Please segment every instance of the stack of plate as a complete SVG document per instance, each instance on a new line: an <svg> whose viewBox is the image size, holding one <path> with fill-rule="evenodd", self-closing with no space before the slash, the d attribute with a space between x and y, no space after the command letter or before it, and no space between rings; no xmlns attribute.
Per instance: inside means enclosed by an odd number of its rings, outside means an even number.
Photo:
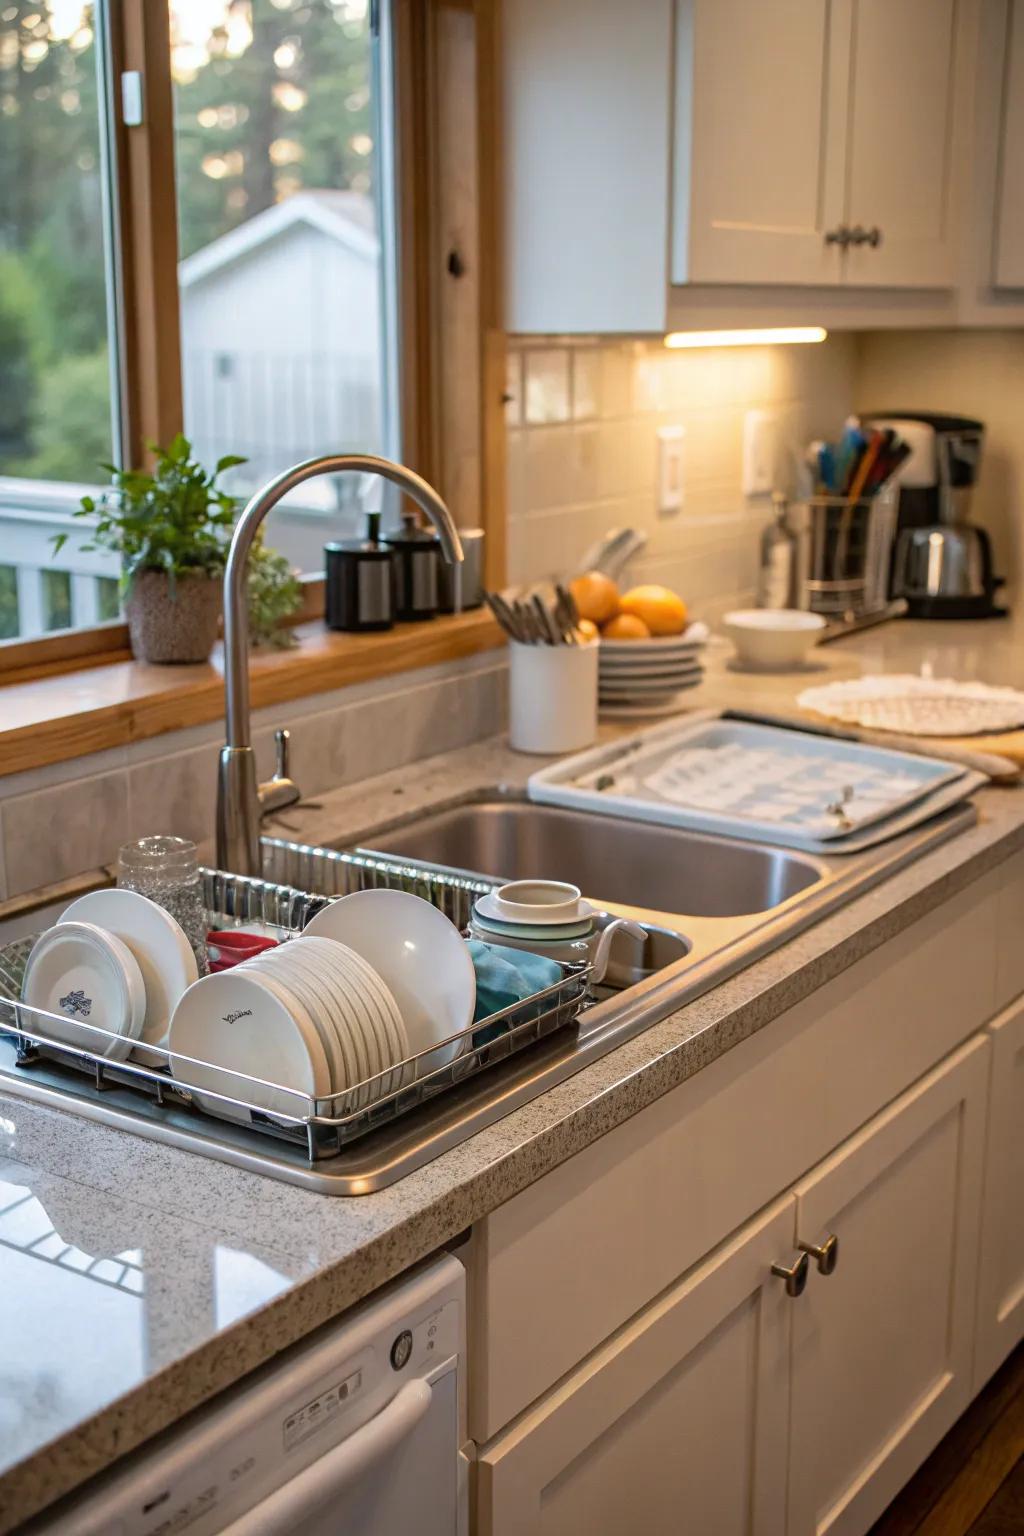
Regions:
<svg viewBox="0 0 1024 1536"><path fill-rule="evenodd" d="M170 1029L170 1062L173 1075L188 1086L237 1099L271 1113L298 1118L310 1113L305 1099L326 1099L356 1087L353 1109L398 1087L400 1074L389 1070L409 1056L408 1039L395 998L380 976L354 950L332 940L314 937L276 947L228 971L203 978L190 987L175 1010ZM219 1114L233 1115L233 1106L197 1093L199 1106ZM248 1119L248 1110L239 1108L238 1117Z"/></svg>
<svg viewBox="0 0 1024 1536"><path fill-rule="evenodd" d="M601 640L599 657L599 705L601 713L626 717L669 713L678 708L682 695L699 684L703 676L701 653L708 640L707 626L694 622L679 636L652 638L648 640Z"/></svg>
<svg viewBox="0 0 1024 1536"><path fill-rule="evenodd" d="M196 1102L211 1114L249 1120L249 1106L294 1119L309 1116L311 1100L347 1095L341 1114L358 1109L451 1062L466 1045L475 1010L476 978L471 952L454 924L426 900L404 892L371 889L338 899L316 915L301 936L191 985L174 1011L169 1034L171 1072L179 1082L197 1090ZM209 1096L213 1093L241 1101L238 1106Z"/></svg>

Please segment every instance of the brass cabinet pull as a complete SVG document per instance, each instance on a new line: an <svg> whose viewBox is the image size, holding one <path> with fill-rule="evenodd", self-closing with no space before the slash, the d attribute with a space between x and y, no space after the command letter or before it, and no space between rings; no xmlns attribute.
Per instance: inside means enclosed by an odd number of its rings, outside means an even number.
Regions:
<svg viewBox="0 0 1024 1536"><path fill-rule="evenodd" d="M807 1281L809 1269L809 1261L807 1253L801 1253L791 1266L773 1263L771 1267L772 1275L784 1280L786 1293L790 1297L795 1298L800 1296L804 1291Z"/></svg>
<svg viewBox="0 0 1024 1536"><path fill-rule="evenodd" d="M803 1242L798 1242L797 1246L805 1256L815 1259L819 1273L825 1276L830 1276L835 1270L838 1262L839 1250L839 1240L837 1235L833 1233L828 1235L822 1245L815 1245Z"/></svg>

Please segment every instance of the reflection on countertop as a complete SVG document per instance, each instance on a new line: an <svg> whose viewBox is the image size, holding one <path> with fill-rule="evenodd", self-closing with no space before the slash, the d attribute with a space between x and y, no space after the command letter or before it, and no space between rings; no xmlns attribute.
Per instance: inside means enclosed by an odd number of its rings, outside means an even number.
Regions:
<svg viewBox="0 0 1024 1536"><path fill-rule="evenodd" d="M0 1093L0 1506L1 1534L469 1226L480 1216L711 1060L717 1031L731 1043L765 1024L849 963L1024 846L1024 793L1002 788L982 792L980 824L590 1067L390 1188L356 1200L331 1200ZM780 678L734 672L724 643L710 649L706 682L687 697L694 708L732 705L784 710L808 683L878 670L917 670L1024 686L1024 624L995 621L960 625L895 623L824 647L809 671ZM350 786L284 813L268 831L308 841L343 838L484 786L522 784L539 762L492 741Z"/></svg>

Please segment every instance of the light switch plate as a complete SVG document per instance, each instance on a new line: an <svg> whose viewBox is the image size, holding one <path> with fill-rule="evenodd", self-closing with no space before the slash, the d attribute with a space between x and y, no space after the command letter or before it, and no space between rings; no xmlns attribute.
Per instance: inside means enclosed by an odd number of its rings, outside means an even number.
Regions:
<svg viewBox="0 0 1024 1536"><path fill-rule="evenodd" d="M680 511L684 501L684 452L685 430L681 425L671 425L657 428L658 452L657 509L660 514L668 515Z"/></svg>
<svg viewBox="0 0 1024 1536"><path fill-rule="evenodd" d="M777 450L778 417L775 413L759 408L747 411L744 418L743 435L742 492L747 497L769 496L774 488L775 463Z"/></svg>

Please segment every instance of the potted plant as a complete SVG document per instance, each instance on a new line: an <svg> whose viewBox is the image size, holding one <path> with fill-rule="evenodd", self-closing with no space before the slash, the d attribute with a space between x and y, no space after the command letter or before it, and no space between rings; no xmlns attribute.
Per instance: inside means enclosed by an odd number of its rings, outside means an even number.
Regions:
<svg viewBox="0 0 1024 1536"><path fill-rule="evenodd" d="M165 664L206 661L216 641L222 602L222 581L236 510L236 499L219 484L220 475L246 461L237 455L222 456L211 473L192 457L191 443L179 433L166 448L148 445L154 459L152 471L122 470L110 465L101 466L111 475L112 486L97 497L85 496L73 515L93 522L82 550L107 549L119 554L122 564L122 592L133 654L141 661ZM278 621L297 608L301 594L299 585L283 557L259 543L250 556L250 597L255 641L289 643L289 633L278 629ZM55 535L54 548L59 551L69 535Z"/></svg>

